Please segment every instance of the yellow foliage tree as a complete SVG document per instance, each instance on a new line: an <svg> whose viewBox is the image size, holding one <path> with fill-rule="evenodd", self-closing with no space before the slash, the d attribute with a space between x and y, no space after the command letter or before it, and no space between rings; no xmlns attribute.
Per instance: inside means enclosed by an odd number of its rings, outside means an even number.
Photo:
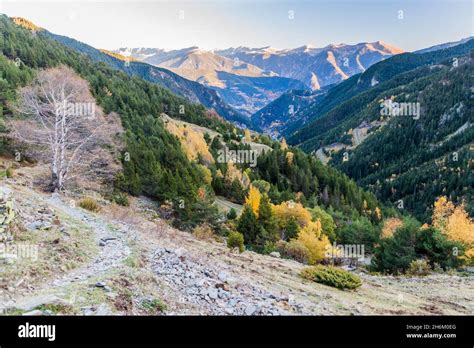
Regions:
<svg viewBox="0 0 474 348"><path fill-rule="evenodd" d="M321 224L319 220L315 221L316 222L311 221L304 227L300 230L298 234L297 241L304 245L309 251L309 258L308 262L311 264L315 264L323 260L325 256L326 252L330 246L330 242L326 235L322 235L322 231Z"/></svg>
<svg viewBox="0 0 474 348"><path fill-rule="evenodd" d="M204 182L208 185L211 185L212 181L212 174L211 172L206 166L202 165L198 165L201 172L202 173Z"/></svg>
<svg viewBox="0 0 474 348"><path fill-rule="evenodd" d="M379 221L382 219L382 215L381 211L379 207L376 207L375 210L374 214L376 219Z"/></svg>
<svg viewBox="0 0 474 348"><path fill-rule="evenodd" d="M252 185L251 184L249 191L245 204L251 207L255 215L258 217L258 212L260 204L261 196L260 192L257 188Z"/></svg>
<svg viewBox="0 0 474 348"><path fill-rule="evenodd" d="M448 217L446 227L447 232L449 237L454 240L460 241L466 244L470 245L474 244L474 222L469 218L468 213L465 211L463 203L461 205L455 208L453 213Z"/></svg>
<svg viewBox="0 0 474 348"><path fill-rule="evenodd" d="M446 226L449 215L450 217L453 213L455 208L453 203L448 200L446 196L441 196L434 204L433 214L432 216L433 226L438 229L442 231L446 231Z"/></svg>
<svg viewBox="0 0 474 348"><path fill-rule="evenodd" d="M300 227L304 227L310 223L312 219L311 213L303 207L302 203L296 203L291 201L289 202L282 202L281 204L272 206L272 210L278 222L278 227L283 228L287 225L289 220L294 217Z"/></svg>
<svg viewBox="0 0 474 348"><path fill-rule="evenodd" d="M467 246L467 250L464 255L470 262L474 261L474 223L465 210L464 204L455 207L453 203L444 196L438 199L434 204L433 217L433 226L445 233L449 239L461 242Z"/></svg>
<svg viewBox="0 0 474 348"><path fill-rule="evenodd" d="M384 222L381 234L381 238L390 238L394 235L395 230L403 225L403 221L397 218L389 218L384 221Z"/></svg>
<svg viewBox="0 0 474 348"><path fill-rule="evenodd" d="M292 165L293 163L294 158L294 154L291 152L287 152L286 155L286 160L288 165Z"/></svg>
<svg viewBox="0 0 474 348"><path fill-rule="evenodd" d="M178 122L170 121L166 123L166 129L178 138L185 153L189 160L197 160L200 154L202 161L206 164L210 164L214 163L214 159L208 148L208 146L202 134L196 131L189 127L185 127L185 124L179 124Z"/></svg>
<svg viewBox="0 0 474 348"><path fill-rule="evenodd" d="M247 129L245 129L244 134L244 138L247 143L250 143L252 141L250 131Z"/></svg>
<svg viewBox="0 0 474 348"><path fill-rule="evenodd" d="M242 183L243 177L243 175L241 171L236 167L232 161L229 161L227 164L227 169L225 177L226 182L231 183L236 179L241 183Z"/></svg>
<svg viewBox="0 0 474 348"><path fill-rule="evenodd" d="M474 262L474 222L469 217L462 204L454 209L454 212L448 217L446 227L448 238L461 242L467 245L467 249L464 256L470 264Z"/></svg>
<svg viewBox="0 0 474 348"><path fill-rule="evenodd" d="M282 140L280 144L281 149L283 150L287 150L288 148L287 142L286 142L285 138L282 138Z"/></svg>

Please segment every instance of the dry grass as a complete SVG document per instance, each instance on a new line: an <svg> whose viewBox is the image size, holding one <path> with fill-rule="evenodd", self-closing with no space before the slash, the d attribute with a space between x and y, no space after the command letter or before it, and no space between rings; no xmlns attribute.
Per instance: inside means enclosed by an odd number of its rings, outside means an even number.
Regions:
<svg viewBox="0 0 474 348"><path fill-rule="evenodd" d="M101 208L97 201L94 199L90 197L86 197L79 201L79 206L84 209L94 212L99 212Z"/></svg>

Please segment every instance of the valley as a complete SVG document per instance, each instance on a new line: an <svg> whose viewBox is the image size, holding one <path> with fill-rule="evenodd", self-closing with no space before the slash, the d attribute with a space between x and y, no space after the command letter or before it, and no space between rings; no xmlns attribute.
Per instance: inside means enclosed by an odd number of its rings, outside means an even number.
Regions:
<svg viewBox="0 0 474 348"><path fill-rule="evenodd" d="M155 47L104 49L50 31L24 18L0 15L0 247L0 309L4 315L322 315L468 315L474 313L474 236L472 174L473 125L472 76L474 38L432 46L410 53L382 41L297 47L288 49L237 47L210 50L197 47L167 50Z"/></svg>

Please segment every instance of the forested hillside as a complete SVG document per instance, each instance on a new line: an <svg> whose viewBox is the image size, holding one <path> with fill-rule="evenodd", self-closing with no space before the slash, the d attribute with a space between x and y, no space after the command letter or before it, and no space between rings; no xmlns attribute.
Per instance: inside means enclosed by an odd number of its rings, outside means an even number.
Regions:
<svg viewBox="0 0 474 348"><path fill-rule="evenodd" d="M404 74L419 67L438 64L469 53L474 47L474 39L460 45L441 50L421 54L411 53L405 53L397 55L375 64L361 74L355 75L330 89L325 97L321 102L315 103L302 110L299 114L295 115L295 119L309 120L303 127L297 123L289 126L285 134L290 144L301 144L305 142L316 141L326 132L331 129L344 119L346 108L352 111L360 110L380 92L409 81L414 77L419 76L418 72L413 76ZM400 75L400 80L391 80ZM356 95L356 99L352 100Z"/></svg>
<svg viewBox="0 0 474 348"><path fill-rule="evenodd" d="M299 112L308 106L322 99L327 90L324 88L318 91L300 90L291 90L284 93L278 98L261 109L252 115L251 120L254 128L276 137L284 133L289 124L296 123L303 124L306 120L299 118Z"/></svg>
<svg viewBox="0 0 474 348"><path fill-rule="evenodd" d="M333 88L323 101L313 107L320 110L331 109L307 126L293 134L289 139L306 151L324 151L330 146L336 145L339 150L332 154L333 160L332 164L343 171L360 184L376 193L381 200L400 203L421 220L429 221L433 203L439 195L448 194L451 199L459 203L465 201L471 213L473 208L472 195L472 162L469 148L474 140L472 125L473 121L473 108L470 88L473 65L472 59L468 53L474 44L472 40L464 44L434 52L396 56L375 65L359 76L353 77L359 81L347 81ZM384 117L381 111L386 100L399 103L420 103L420 117ZM362 129L365 133L361 139L356 139L356 133ZM339 101L337 106L331 108L333 95ZM347 90L336 97L334 92ZM375 79L377 83L370 87L370 82Z"/></svg>

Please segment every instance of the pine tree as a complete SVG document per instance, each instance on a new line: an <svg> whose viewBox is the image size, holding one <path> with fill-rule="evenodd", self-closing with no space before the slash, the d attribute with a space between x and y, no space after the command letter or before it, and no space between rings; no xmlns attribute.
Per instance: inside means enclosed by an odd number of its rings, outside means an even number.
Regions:
<svg viewBox="0 0 474 348"><path fill-rule="evenodd" d="M245 205L237 224L237 230L244 235L245 244L250 245L254 243L258 234L261 231L257 222L257 219L251 207L247 205Z"/></svg>
<svg viewBox="0 0 474 348"><path fill-rule="evenodd" d="M257 220L261 227L265 230L266 234L266 238L271 242L276 242L278 238L277 231L277 222L273 214L271 205L267 194L265 194L261 197L259 209L258 216Z"/></svg>
<svg viewBox="0 0 474 348"><path fill-rule="evenodd" d="M298 234L299 226L295 217L291 217L288 222L286 226L284 231L285 237L284 239L289 240L295 238Z"/></svg>

